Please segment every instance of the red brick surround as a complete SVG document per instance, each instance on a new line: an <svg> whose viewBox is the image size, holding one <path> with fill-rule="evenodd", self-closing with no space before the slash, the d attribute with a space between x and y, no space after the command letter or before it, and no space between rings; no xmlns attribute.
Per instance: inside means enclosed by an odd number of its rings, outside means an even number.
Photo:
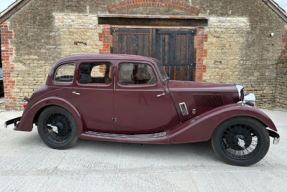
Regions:
<svg viewBox="0 0 287 192"><path fill-rule="evenodd" d="M185 4L185 3L173 0L126 0L128 1L124 1L110 5L107 9L110 14L115 13L119 11L129 9L141 7L162 7L175 9L187 12L192 14L196 16L198 16L200 12L200 9L191 5Z"/></svg>
<svg viewBox="0 0 287 192"><path fill-rule="evenodd" d="M8 23L4 22L0 25L1 35L1 47L3 70L3 74L5 97L5 106L6 110L11 110L14 108L12 107L16 105L16 97L12 97L12 90L14 89L15 85L15 81L10 79L11 78L11 74L14 70L14 64L10 63L11 59L13 55L13 49L10 45L9 40L13 39L13 32L8 30Z"/></svg>
<svg viewBox="0 0 287 192"><path fill-rule="evenodd" d="M111 38L109 37L111 37L110 32L110 25L103 25L102 28L103 28L102 33L99 33L99 40L103 42L103 48L99 50L99 53L102 54L110 54L110 42Z"/></svg>
<svg viewBox="0 0 287 192"><path fill-rule="evenodd" d="M204 71L205 73L206 71L206 65L203 65L203 58L207 56L207 51L208 50L204 49L204 42L207 42L208 38L208 35L206 34L204 34L204 27L198 27L197 30L197 35L195 36L195 40L196 58L196 64L195 77L195 81L203 82L202 81Z"/></svg>
<svg viewBox="0 0 287 192"><path fill-rule="evenodd" d="M287 56L287 30L286 32L283 36L283 39L282 40L285 44L285 49L282 50L282 56Z"/></svg>

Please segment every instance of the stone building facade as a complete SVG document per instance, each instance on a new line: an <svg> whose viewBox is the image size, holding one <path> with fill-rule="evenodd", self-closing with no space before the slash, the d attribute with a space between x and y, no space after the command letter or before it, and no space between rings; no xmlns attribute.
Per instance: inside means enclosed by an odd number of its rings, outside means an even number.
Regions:
<svg viewBox="0 0 287 192"><path fill-rule="evenodd" d="M98 53L112 53L113 47L113 27L131 29L179 29L183 30L196 29L194 37L194 57L196 64L193 80L200 81L226 83L239 83L245 87L246 92L253 92L257 98L257 104L262 107L287 107L286 102L287 87L286 82L286 61L283 56L287 56L287 14L272 0L245 0L239 1L205 0L100 0L95 1L87 0L72 0L68 1L60 0L18 0L0 14L1 44L1 55L4 74L5 98L5 106L7 110L21 110L23 96L30 96L35 89L45 84L48 72L55 61L62 57L75 54ZM131 23L127 24L123 22L124 18Z"/></svg>

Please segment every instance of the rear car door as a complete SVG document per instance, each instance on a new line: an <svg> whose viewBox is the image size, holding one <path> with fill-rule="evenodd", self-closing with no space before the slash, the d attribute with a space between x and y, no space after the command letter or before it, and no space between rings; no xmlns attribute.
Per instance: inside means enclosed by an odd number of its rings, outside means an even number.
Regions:
<svg viewBox="0 0 287 192"><path fill-rule="evenodd" d="M108 133L115 131L115 125L113 121L113 99L114 95L113 88L112 67L112 63L109 61L104 61L95 60L91 61L87 61L80 63L77 72L77 79L74 85L73 92L75 96L73 102L77 109L81 115L85 124L86 129L91 131L104 132Z"/></svg>

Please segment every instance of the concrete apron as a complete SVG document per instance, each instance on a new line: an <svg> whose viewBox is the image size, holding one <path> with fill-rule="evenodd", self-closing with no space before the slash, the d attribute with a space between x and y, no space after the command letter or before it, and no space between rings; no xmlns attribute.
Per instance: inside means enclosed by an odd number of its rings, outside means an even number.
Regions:
<svg viewBox="0 0 287 192"><path fill-rule="evenodd" d="M96 189L98 191L202 191L274 191L274 185L277 191L285 191L287 187L287 143L285 139L287 132L287 126L286 122L287 112L263 110L274 122L277 127L281 137L279 145L270 144L270 148L265 158L255 165L248 167L242 167L230 166L219 160L213 151L210 142L173 145L145 145L79 140L73 148L66 150L54 150L46 146L39 138L36 127L30 132L15 132L12 126L6 129L2 126L6 120L20 116L22 112L4 111L0 113L0 136L1 140L0 151L0 191L7 191L49 191L88 191Z"/></svg>

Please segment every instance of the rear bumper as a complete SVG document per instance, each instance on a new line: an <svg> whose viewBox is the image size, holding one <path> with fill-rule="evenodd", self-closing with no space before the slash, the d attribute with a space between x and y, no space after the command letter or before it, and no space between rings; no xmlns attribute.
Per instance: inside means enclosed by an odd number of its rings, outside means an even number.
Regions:
<svg viewBox="0 0 287 192"><path fill-rule="evenodd" d="M18 121L19 123L22 117L16 117L18 118L11 119L7 121L4 123L4 127L6 128L9 126L7 125L14 124L14 127L16 127L18 123Z"/></svg>

